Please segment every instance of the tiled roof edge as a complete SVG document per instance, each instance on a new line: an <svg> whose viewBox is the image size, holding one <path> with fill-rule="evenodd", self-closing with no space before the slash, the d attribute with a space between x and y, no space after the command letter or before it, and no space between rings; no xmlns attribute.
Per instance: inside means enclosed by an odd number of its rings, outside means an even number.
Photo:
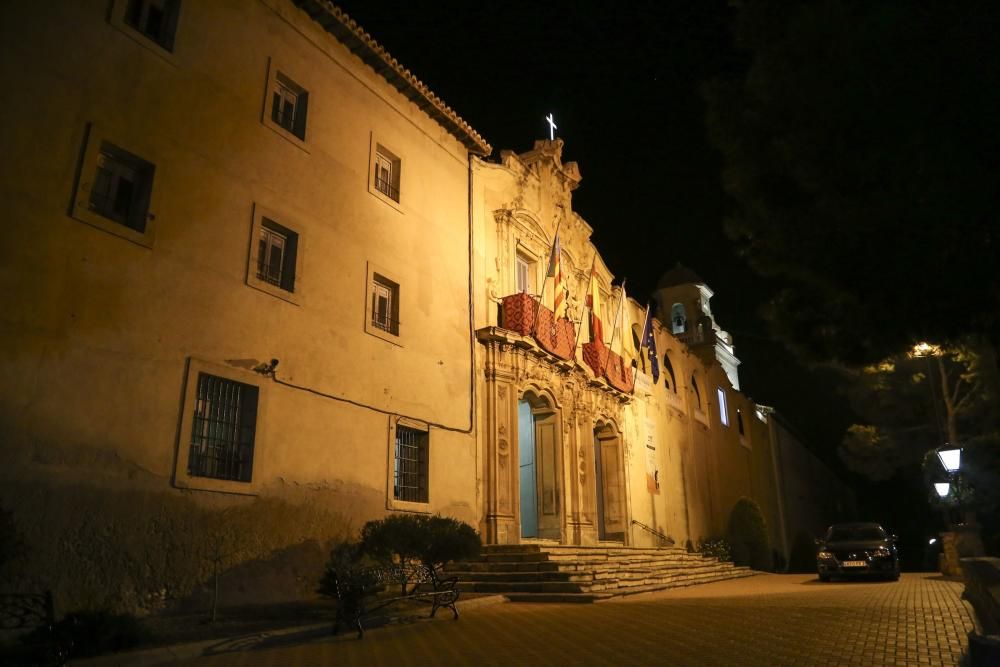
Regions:
<svg viewBox="0 0 1000 667"><path fill-rule="evenodd" d="M471 153L485 156L492 153L492 146L450 107L389 53L342 10L329 0L293 0L294 4L303 10L324 29L359 57L405 96L462 142Z"/></svg>

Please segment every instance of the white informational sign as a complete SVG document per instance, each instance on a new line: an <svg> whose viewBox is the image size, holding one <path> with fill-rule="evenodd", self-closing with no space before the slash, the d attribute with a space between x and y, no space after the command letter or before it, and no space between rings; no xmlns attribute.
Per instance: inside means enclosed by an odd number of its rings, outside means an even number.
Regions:
<svg viewBox="0 0 1000 667"><path fill-rule="evenodd" d="M655 422L647 420L646 425L646 437L645 446L646 458L647 488L651 494L659 494L660 480L659 482L658 458L656 454L655 437Z"/></svg>

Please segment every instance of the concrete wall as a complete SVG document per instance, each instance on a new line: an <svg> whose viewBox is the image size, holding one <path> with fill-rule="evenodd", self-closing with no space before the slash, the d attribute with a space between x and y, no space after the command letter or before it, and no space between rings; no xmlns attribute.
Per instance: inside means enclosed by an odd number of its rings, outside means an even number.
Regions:
<svg viewBox="0 0 1000 667"><path fill-rule="evenodd" d="M193 365L261 388L252 484L219 489L252 495L221 503L253 507L253 496L288 501L270 517L301 520L313 528L288 530L264 542L273 549L306 539L325 540L355 529L391 506L392 426L401 415L430 430L430 503L410 508L476 521L468 256L468 161L465 147L287 0L183 2L173 53L166 52L122 22L125 2L91 1L53 4L19 3L3 8L1 70L20 102L0 108L0 198L7 242L0 244L0 339L7 357L0 396L1 502L14 510L36 553L53 553L31 575L58 588L56 569L81 582L86 571L116 565L66 540L66 532L86 525L91 536L108 533L112 515L82 515L114 497L115 517L143 523L152 505L180 521L192 504L220 504L216 494L172 488L193 485L176 463L187 446L182 426ZM109 224L89 224L75 201L86 201L88 145L102 137L154 164L152 233L138 239ZM254 213L263 209L300 235L295 294L262 291L248 277ZM276 67L310 92L306 138L300 142L269 125L267 79ZM370 265L401 285L400 336L391 342L365 331ZM371 151L376 140L403 160L399 205L370 191ZM277 382L249 369L271 358L278 358ZM72 592L74 604L99 596L106 583ZM171 595L181 595L198 576L185 574ZM25 478L48 491L21 494ZM39 523L58 514L65 519L41 531ZM316 511L331 519L309 524Z"/></svg>

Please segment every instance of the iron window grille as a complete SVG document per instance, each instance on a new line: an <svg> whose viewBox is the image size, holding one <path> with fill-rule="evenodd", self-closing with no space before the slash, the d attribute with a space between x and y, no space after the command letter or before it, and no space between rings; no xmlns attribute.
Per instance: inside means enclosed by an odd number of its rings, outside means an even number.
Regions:
<svg viewBox="0 0 1000 667"><path fill-rule="evenodd" d="M240 482L251 482L259 389L254 386L199 372L188 464L188 475Z"/></svg>
<svg viewBox="0 0 1000 667"><path fill-rule="evenodd" d="M400 168L401 164L400 160L380 145L376 149L375 161L374 182L375 189L398 203L399 199Z"/></svg>
<svg viewBox="0 0 1000 667"><path fill-rule="evenodd" d="M376 273L373 277L371 288L371 323L373 327L394 335L399 336L399 322L398 318L399 308L399 286L391 281Z"/></svg>
<svg viewBox="0 0 1000 667"><path fill-rule="evenodd" d="M394 498L399 501L428 503L428 432L397 424L395 442L394 487Z"/></svg>
<svg viewBox="0 0 1000 667"><path fill-rule="evenodd" d="M125 23L152 41L168 51L172 52L180 8L180 0L130 0L126 6Z"/></svg>
<svg viewBox="0 0 1000 667"><path fill-rule="evenodd" d="M305 134L308 94L305 90L286 77L278 71L274 79L274 87L272 91L272 99L271 118L273 122L302 140L306 139Z"/></svg>
<svg viewBox="0 0 1000 667"><path fill-rule="evenodd" d="M267 218L263 218L261 222L257 253L257 270L256 274L258 279L290 292L294 292L296 262L298 235L290 230Z"/></svg>
<svg viewBox="0 0 1000 667"><path fill-rule="evenodd" d="M100 215L141 233L145 232L148 216L154 169L152 164L108 142L102 142L99 153L97 165L89 195L89 208Z"/></svg>

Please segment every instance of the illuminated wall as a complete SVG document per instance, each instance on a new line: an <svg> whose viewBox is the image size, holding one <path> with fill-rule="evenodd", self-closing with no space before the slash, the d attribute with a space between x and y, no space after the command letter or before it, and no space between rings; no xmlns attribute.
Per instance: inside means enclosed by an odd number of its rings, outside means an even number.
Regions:
<svg viewBox="0 0 1000 667"><path fill-rule="evenodd" d="M474 523L476 476L472 414L468 236L468 154L478 135L442 126L290 1L182 3L169 44L149 24L131 24L124 2L89 1L52 6L22 4L3 8L4 72L23 104L5 104L0 112L5 158L0 166L4 228L0 330L6 358L0 396L1 501L29 531L36 557L72 570L74 558L38 527L48 516L101 506L114 493L116 512L177 505L176 498L212 507L233 506L285 513L286 524L317 510L326 518L270 544L346 534L390 508L443 513ZM199 372L258 388L252 476L235 482L188 473ZM142 221L111 219L93 192L108 186L98 166L114 160L152 175L148 214ZM428 501L399 503L394 496L394 429L397 423L429 434ZM298 236L293 289L258 278L256 260L265 218ZM376 273L399 288L391 333L372 326L369 284ZM275 114L273 95L279 82L297 95L305 124ZM390 190L372 182L377 152L387 154L396 173ZM59 592L71 601L101 595L78 588ZM252 369L278 358L274 379ZM51 486L43 496L21 493L26 487ZM165 536L146 551L173 549ZM266 503L266 497L288 500L288 508ZM107 145L121 152L101 157Z"/></svg>

